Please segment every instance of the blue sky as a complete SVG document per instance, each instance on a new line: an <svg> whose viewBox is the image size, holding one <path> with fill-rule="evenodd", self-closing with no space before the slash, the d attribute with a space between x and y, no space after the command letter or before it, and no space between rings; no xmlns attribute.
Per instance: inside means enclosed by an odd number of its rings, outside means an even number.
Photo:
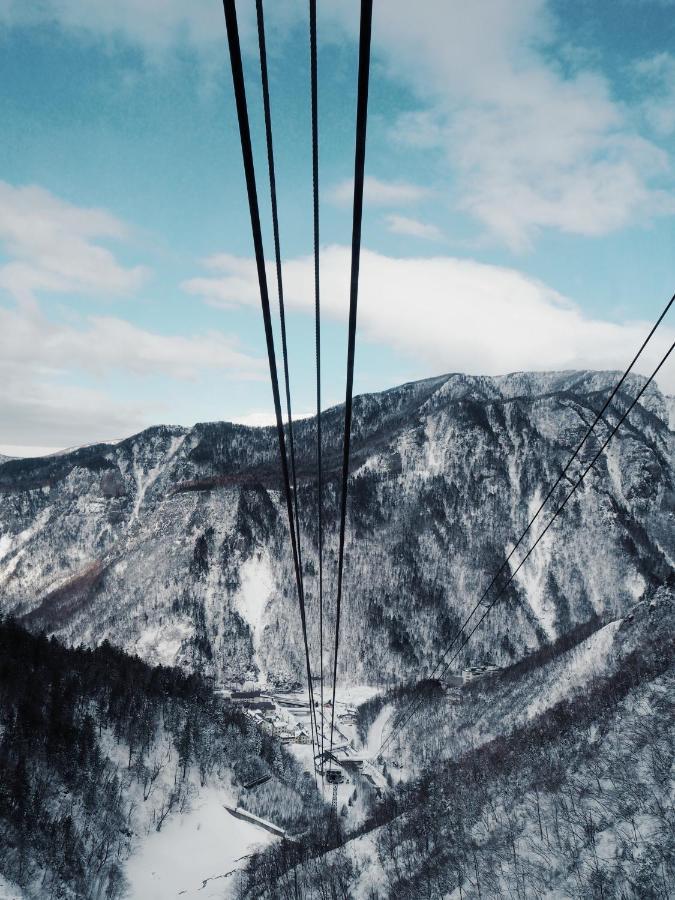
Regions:
<svg viewBox="0 0 675 900"><path fill-rule="evenodd" d="M447 371L498 374L519 369L616 368L625 366L675 287L675 105L674 4L662 0L449 2L382 0L375 5L356 389L363 392ZM93 0L0 1L0 423L0 453L60 447L123 436L155 422L187 424L206 419L269 420L271 401L222 11L217 0L120 0L115 5ZM295 409L312 412L314 359L307 9L304 1L267 2L269 58ZM320 159L324 318L324 395L327 405L343 399L358 8L352 0L319 3ZM264 218L269 220L253 1L238 3ZM671 316L643 370L674 335ZM660 384L675 393L672 365Z"/></svg>

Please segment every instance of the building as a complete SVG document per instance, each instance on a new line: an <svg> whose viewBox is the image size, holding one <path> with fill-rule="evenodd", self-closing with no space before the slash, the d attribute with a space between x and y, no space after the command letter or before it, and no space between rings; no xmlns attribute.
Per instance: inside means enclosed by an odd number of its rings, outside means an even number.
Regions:
<svg viewBox="0 0 675 900"><path fill-rule="evenodd" d="M258 698L261 694L261 691L258 689L254 689L250 690L233 690L231 696L232 700L238 701L251 700Z"/></svg>
<svg viewBox="0 0 675 900"><path fill-rule="evenodd" d="M260 698L262 699L246 701L245 700L244 705L248 710L272 711L275 709L275 705L272 701Z"/></svg>
<svg viewBox="0 0 675 900"><path fill-rule="evenodd" d="M338 716L338 720L342 723L347 724L356 724L357 720L356 713L350 712L346 712Z"/></svg>
<svg viewBox="0 0 675 900"><path fill-rule="evenodd" d="M297 727L294 734L294 739L296 743L301 744L311 744L311 739L310 735L303 727Z"/></svg>
<svg viewBox="0 0 675 900"><path fill-rule="evenodd" d="M488 664L486 665L476 665L463 670L462 675L462 680L465 682L469 682L495 673L500 671L500 667L493 664Z"/></svg>

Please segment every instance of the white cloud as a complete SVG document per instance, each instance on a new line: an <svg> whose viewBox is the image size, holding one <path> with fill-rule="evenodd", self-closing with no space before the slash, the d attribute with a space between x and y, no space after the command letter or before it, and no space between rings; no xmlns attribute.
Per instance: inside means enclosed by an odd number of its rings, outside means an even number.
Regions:
<svg viewBox="0 0 675 900"><path fill-rule="evenodd" d="M81 39L104 43L111 47L120 44L130 45L142 51L149 62L164 64L176 48L197 51L202 59L208 57L210 62L216 57L221 66L226 57L226 33L222 4L208 0L140 0L116 0L110 3L105 0L40 0L34 3L23 0L0 0L0 26L56 25ZM265 11L267 29L270 34L279 30L286 32L299 18L307 16L305 6L296 0L267 4ZM255 5L250 3L237 3L237 10L242 44L246 49L257 41Z"/></svg>
<svg viewBox="0 0 675 900"><path fill-rule="evenodd" d="M31 367L35 372L62 374L74 369L96 376L102 376L116 370L137 375L163 375L177 379L194 379L202 370L224 370L234 377L258 379L264 377L265 372L263 360L252 358L239 350L235 339L213 332L190 336L164 335L140 328L125 320L109 316L89 316L77 325L51 322L39 312L0 307L0 367Z"/></svg>
<svg viewBox="0 0 675 900"><path fill-rule="evenodd" d="M188 6L179 0L117 0L113 3L106 3L101 0L42 0L38 3L27 3L23 0L1 0L0 5L0 23L15 25L37 24L49 21L87 37L115 41L121 40L138 45L152 52L163 51L179 43L187 45L202 45L223 37L224 23L222 8L208 0L193 0Z"/></svg>
<svg viewBox="0 0 675 900"><path fill-rule="evenodd" d="M272 403L268 409L256 409L240 416L235 416L232 421L238 424L245 425L251 427L267 427L276 425L276 417ZM293 422L312 417L315 413L305 412L297 413L293 412ZM286 417L284 413L284 422L286 422Z"/></svg>
<svg viewBox="0 0 675 900"><path fill-rule="evenodd" d="M432 224L422 222L416 219L396 214L389 214L385 219L389 231L396 234L405 235L427 240L438 242L444 241L444 235L438 227Z"/></svg>
<svg viewBox="0 0 675 900"><path fill-rule="evenodd" d="M382 207L417 203L426 199L431 196L431 192L426 188L403 181L384 181L372 176L366 176L364 180L364 203L370 206L377 206ZM353 203L354 179L346 179L327 191L327 198L336 205L348 208Z"/></svg>
<svg viewBox="0 0 675 900"><path fill-rule="evenodd" d="M105 210L75 207L38 186L15 187L0 180L0 244L4 244L6 253L12 261L0 269L0 286L15 296L27 295L37 290L116 295L130 294L139 287L147 273L140 265L128 268L121 266L110 251L94 241L103 239L122 240L129 238L129 228Z"/></svg>
<svg viewBox="0 0 675 900"><path fill-rule="evenodd" d="M0 446L0 455L22 458L40 457L55 454L64 448L51 446L35 445L13 444L1 445Z"/></svg>
<svg viewBox="0 0 675 900"><path fill-rule="evenodd" d="M115 400L101 388L72 384L74 379L89 378L100 380L113 373L136 376L162 376L173 379L197 379L201 373L217 371L233 378L258 380L265 377L265 361L242 352L235 338L213 331L189 335L171 335L150 331L122 318L108 315L69 316L66 322L44 316L38 299L41 292L90 297L131 295L148 274L141 266L123 267L111 251L99 244L100 239L129 240L130 229L105 210L78 208L37 187L16 188L0 181L0 247L9 260L0 267L0 417L3 442L22 444L72 444L90 436L111 437L132 432L148 424L141 393L132 404Z"/></svg>
<svg viewBox="0 0 675 900"><path fill-rule="evenodd" d="M0 434L3 444L3 451L10 455L41 455L40 450L47 452L92 441L116 439L134 433L151 424L141 403L124 403L113 400L105 390L61 384L25 368L17 369L2 367L0 371L0 413L3 425Z"/></svg>
<svg viewBox="0 0 675 900"><path fill-rule="evenodd" d="M636 74L644 86L646 95L642 103L642 108L651 127L660 135L667 136L675 132L675 56L664 52L638 61L634 68Z"/></svg>
<svg viewBox="0 0 675 900"><path fill-rule="evenodd" d="M373 30L374 49L386 65L388 74L414 89L422 106L401 116L392 134L401 142L442 151L456 180L455 195L459 206L515 251L530 247L539 230L549 228L582 235L600 235L675 210L668 155L634 131L629 107L613 98L609 83L602 73L576 65L567 75L554 55L556 24L546 0L482 0L478 4L457 0L428 0L411 15L408 0L391 0L376 9ZM355 28L351 4L339 1L330 8L346 28Z"/></svg>
<svg viewBox="0 0 675 900"><path fill-rule="evenodd" d="M184 281L181 286L188 294L208 299L210 304L226 309L243 304L252 306L259 305L260 299L257 272L254 260L235 256L231 254L223 253L214 255L203 261L203 265L210 270L218 272L222 271L227 272L227 279L215 279L211 277L198 277ZM268 262L267 267L268 284L274 284L275 272Z"/></svg>
<svg viewBox="0 0 675 900"><path fill-rule="evenodd" d="M588 236L601 235L675 211L669 157L634 129L635 114L642 106L653 128L665 135L675 127L667 96L639 102L633 107L614 96L608 79L591 65L592 57L559 38L551 0L424 0L411 16L409 0L391 0L375 6L373 40L380 71L405 84L418 98L419 108L401 115L393 132L400 141L441 151L447 160L454 202L496 238L519 252L530 247L543 228ZM109 42L122 41L141 49L147 57L168 57L175 46L187 47L220 66L224 65L224 24L221 6L208 0L194 0L188 6L181 0L117 0L44 0L33 4L18 0L0 0L0 24L55 22L71 33ZM359 20L355 0L336 0L320 7L319 35L322 41L355 40ZM298 0L280 0L267 7L268 33L284 36L306 19L306 7ZM419 200L419 194L389 193L390 184L371 181L368 204L398 205ZM255 4L237 4L244 46L252 45L255 32ZM352 199L349 181L336 187L333 199L348 206Z"/></svg>
<svg viewBox="0 0 675 900"><path fill-rule="evenodd" d="M501 374L516 370L549 370L583 368L608 369L625 368L651 326L646 322L614 323L586 316L579 307L543 283L511 269L445 256L430 258L393 258L363 249L361 261L359 297L359 334L362 339L383 344L415 360L419 377L452 371L480 374ZM257 282L253 262L220 255L208 261L215 274L198 282L202 296L213 305L257 302ZM344 246L325 247L321 254L322 308L326 316L346 322L350 251ZM285 299L289 308L313 313L313 259L305 257L288 261L284 268ZM675 338L675 328L662 326L638 370L649 373L662 349ZM675 373L672 366L660 376L660 383L669 390L675 390Z"/></svg>

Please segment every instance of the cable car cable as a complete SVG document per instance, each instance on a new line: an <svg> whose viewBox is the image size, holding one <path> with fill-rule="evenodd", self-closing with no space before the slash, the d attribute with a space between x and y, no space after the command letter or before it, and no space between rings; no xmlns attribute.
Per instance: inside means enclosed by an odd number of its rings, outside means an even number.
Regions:
<svg viewBox="0 0 675 900"><path fill-rule="evenodd" d="M453 656L445 665L441 673L441 678L497 601L505 592L529 557L548 531L556 517L561 513L588 473L593 467L632 410L637 404L672 352L675 347L675 342L673 342L639 392L622 415L590 462L586 467L561 504L527 552L498 594L485 611Z"/></svg>
<svg viewBox="0 0 675 900"><path fill-rule="evenodd" d="M310 703L313 708L311 670L307 632L303 585L299 564L285 437L283 423L268 289L252 148L239 36L235 0L223 0L225 18L244 168L256 263L273 397L284 488L303 636ZM312 744L314 752L314 733L312 729Z"/></svg>
<svg viewBox="0 0 675 900"><path fill-rule="evenodd" d="M639 358L675 301L675 295L673 295L646 337L642 344L589 427L555 482L549 490L504 561L468 615L463 622L433 670L427 675L427 679L435 679L437 670L442 666L450 651L463 632L500 576L547 503L563 479L567 477L567 473L586 442L630 373ZM392 725L392 731L396 726L396 720Z"/></svg>
<svg viewBox="0 0 675 900"><path fill-rule="evenodd" d="M639 392L621 416L602 445L551 518L507 581L487 607L480 618L469 632L460 646L443 668L438 677L442 677L503 594L515 578L519 571L548 531L556 519L562 512L571 498L604 451L620 427L634 408L669 357L675 347L675 342L673 342ZM377 755L379 756L392 739L397 730L393 729L385 741L381 744ZM398 727L399 731L412 717L419 707L419 703L405 719L401 720Z"/></svg>
<svg viewBox="0 0 675 900"><path fill-rule="evenodd" d="M337 668L338 664L340 619L342 594L345 538L352 410L353 381L361 240L365 160L372 15L373 0L361 0L355 155L354 193L352 235L348 347L342 474L336 608L330 740L331 755L333 750Z"/></svg>
<svg viewBox="0 0 675 900"><path fill-rule="evenodd" d="M318 120L317 30L316 25L316 0L309 0L310 60L312 143L313 234L314 254L315 330L316 364L316 418L317 440L317 518L318 564L319 624L320 648L320 696L321 726L320 741L322 758L324 750L324 673L323 646L323 514L322 510L323 494L322 450L321 395L321 339L320 316L320 268L319 169Z"/></svg>
<svg viewBox="0 0 675 900"><path fill-rule="evenodd" d="M430 679L435 678L437 670L444 662L453 646L463 633L464 629L469 623L487 595L494 585L549 500L563 479L567 477L567 472L619 390L664 318L675 301L675 295L673 295L662 312L627 368L588 428L584 436L555 482L548 492L510 552L458 630L441 658L426 678ZM392 725L392 731L397 727L396 719Z"/></svg>
<svg viewBox="0 0 675 900"><path fill-rule="evenodd" d="M280 324L289 438L291 477L298 560L304 595L304 581L299 516L295 450L292 414L284 297L280 245L273 140L264 19L263 0L256 0L256 9L263 102L270 191L278 300L279 304ZM314 727L318 738L312 686L309 693L310 707L310 728Z"/></svg>

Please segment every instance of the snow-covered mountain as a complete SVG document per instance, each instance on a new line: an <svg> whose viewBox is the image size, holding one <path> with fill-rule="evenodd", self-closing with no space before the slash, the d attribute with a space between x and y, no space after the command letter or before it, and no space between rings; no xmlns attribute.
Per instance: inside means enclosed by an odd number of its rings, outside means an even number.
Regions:
<svg viewBox="0 0 675 900"><path fill-rule="evenodd" d="M190 428L155 427L115 444L90 446L57 456L0 462L0 610L73 643L95 644L106 638L152 662L178 663L227 678L260 672L276 678L298 677L302 670L301 639L274 430L211 422ZM516 373L497 378L448 375L357 398L355 408L340 669L352 681L387 682L435 661L559 473L618 378L617 372ZM467 649L467 660L506 663L597 615L608 619L623 615L641 596L651 580L665 577L675 561L673 402L652 386ZM318 668L315 449L315 420L296 424L304 570L313 665ZM333 625L342 408L325 413L325 587L327 628ZM581 455L587 462L644 380L631 377ZM552 504L533 531L536 535L554 509ZM557 499L571 487L564 478Z"/></svg>
<svg viewBox="0 0 675 900"><path fill-rule="evenodd" d="M580 628L571 647L563 641L490 676L455 690L429 689L409 724L402 727L384 752L388 790L363 828L349 830L346 822L340 846L302 856L265 851L246 866L244 896L276 900L295 895L311 900L344 895L359 900L464 900L624 898L635 900L671 896L675 883L672 773L675 756L675 721L673 715L674 586L654 588L623 617L579 640ZM412 691L398 691L369 700L368 752L372 746L372 735L403 703L407 709Z"/></svg>
<svg viewBox="0 0 675 900"><path fill-rule="evenodd" d="M263 732L237 705L215 695L204 679L174 668L154 668L106 643L94 650L65 648L57 641L31 634L13 622L1 621L0 630L0 900L59 898L63 900L141 900L224 896L204 889L208 882L226 880L243 856L264 843L269 834L254 826L255 815L268 817L293 834L326 819L323 805L297 760L268 733ZM234 819L225 807L239 808L240 816Z"/></svg>

